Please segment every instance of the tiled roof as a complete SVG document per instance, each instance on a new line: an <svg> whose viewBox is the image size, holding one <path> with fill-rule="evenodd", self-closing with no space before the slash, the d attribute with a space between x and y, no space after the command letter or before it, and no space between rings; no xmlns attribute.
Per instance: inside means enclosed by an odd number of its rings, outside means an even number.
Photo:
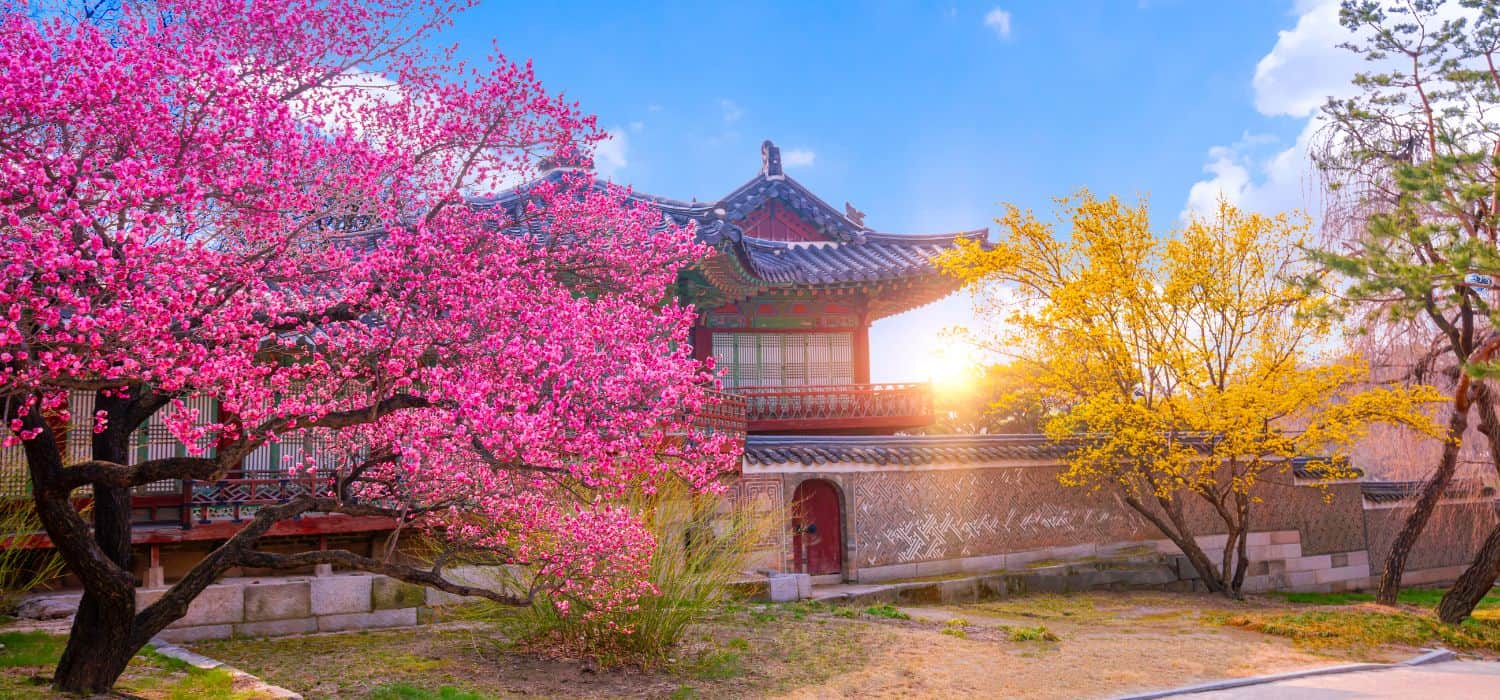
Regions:
<svg viewBox="0 0 1500 700"><path fill-rule="evenodd" d="M716 202L689 202L632 191L629 197L657 208L667 220L679 225L696 224L697 239L716 248L720 253L704 265L710 279L733 301L758 291L783 287L853 286L901 281L908 299L894 301L871 311L877 317L927 303L956 290L958 282L937 272L932 259L962 239L985 241L987 229L930 235L878 233L863 225L862 217L837 210L777 168L764 171ZM792 243L759 239L747 236L741 226L747 216L772 198L780 201L826 236L828 241ZM524 200L528 184L491 198L471 200L476 207L514 207ZM557 168L542 176L544 180L558 180L569 171Z"/></svg>
<svg viewBox="0 0 1500 700"><path fill-rule="evenodd" d="M1066 446L1038 435L826 436L781 436L751 435L746 438L744 454L746 461L752 464L774 464L799 463L808 466L840 462L885 465L917 465L933 463L970 463L1009 460L1033 460L1058 459L1066 454Z"/></svg>
<svg viewBox="0 0 1500 700"><path fill-rule="evenodd" d="M1294 476L1299 479L1316 481L1327 478L1328 474L1327 469L1321 467L1315 468L1314 463L1320 460L1315 457L1296 457L1291 460ZM1337 465L1338 469L1349 472L1348 478L1353 479L1363 478L1364 473L1361 469L1349 467L1346 461L1338 460Z"/></svg>
<svg viewBox="0 0 1500 700"><path fill-rule="evenodd" d="M819 285L849 282L874 282L934 274L933 258L953 248L954 242L959 237L982 239L985 232L981 230L945 236L911 236L868 233L860 243L790 243L744 239L743 246L757 274L768 282L803 285Z"/></svg>
<svg viewBox="0 0 1500 700"><path fill-rule="evenodd" d="M1375 503L1394 503L1410 498L1415 498L1426 482L1420 481L1372 481L1361 483L1361 490L1365 500ZM1493 487L1483 486L1476 482L1460 480L1451 483L1445 490L1442 498L1450 499L1480 497L1493 498L1496 492Z"/></svg>
<svg viewBox="0 0 1500 700"><path fill-rule="evenodd" d="M738 222L769 200L776 199L785 203L813 224L833 241L859 243L869 229L852 221L795 180L785 175L771 176L761 173L720 200L716 208L727 221Z"/></svg>
<svg viewBox="0 0 1500 700"><path fill-rule="evenodd" d="M1043 435L934 435L912 436L797 436L751 435L746 438L744 457L749 464L800 464L807 466L835 463L856 463L880 465L919 465L937 463L975 463L1007 461L1063 460L1072 447L1070 443L1051 440ZM1312 480L1323 478L1321 474L1308 467L1314 458L1306 457L1292 460L1296 478ZM1355 470L1356 477L1363 474Z"/></svg>

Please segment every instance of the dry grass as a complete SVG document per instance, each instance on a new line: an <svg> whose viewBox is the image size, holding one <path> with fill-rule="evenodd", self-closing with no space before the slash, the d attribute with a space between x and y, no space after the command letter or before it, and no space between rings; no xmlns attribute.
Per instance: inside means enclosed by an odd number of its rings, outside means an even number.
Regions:
<svg viewBox="0 0 1500 700"><path fill-rule="evenodd" d="M1430 646L1438 646L1494 656L1500 653L1500 616L1494 611L1484 611L1458 625L1444 625L1428 610L1409 607L1396 610L1366 603L1292 611L1269 611L1217 616L1215 622L1288 638L1309 649L1342 651L1399 647L1411 649Z"/></svg>
<svg viewBox="0 0 1500 700"><path fill-rule="evenodd" d="M1134 691L1336 663L1343 659L1392 660L1408 655L1401 647L1309 647L1289 638L1216 622L1229 615L1295 613L1299 607L1276 598L1238 602L1217 597L1155 593L1098 593L1071 595L1035 595L967 606L879 608L879 612L806 603L777 606L731 605L691 628L666 664L657 670L603 669L589 663L524 652L496 641L506 633L497 625L451 625L414 630L314 636L295 639L212 642L199 645L198 650L313 698L484 698L532 695L547 697L976 697L1015 696L1046 698L1106 697Z"/></svg>

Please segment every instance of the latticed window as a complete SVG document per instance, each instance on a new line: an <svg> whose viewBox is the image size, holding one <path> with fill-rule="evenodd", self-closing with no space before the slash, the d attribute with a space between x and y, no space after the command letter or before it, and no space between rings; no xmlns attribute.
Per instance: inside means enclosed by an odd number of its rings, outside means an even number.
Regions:
<svg viewBox="0 0 1500 700"><path fill-rule="evenodd" d="M713 336L713 354L726 388L753 386L782 386L837 385L853 383L853 343L851 333L718 333Z"/></svg>
<svg viewBox="0 0 1500 700"><path fill-rule="evenodd" d="M94 417L94 392L75 391L70 393L70 420L64 436L66 447L64 462L69 465L92 458L92 433ZM187 448L169 433L164 416L173 409L165 408L149 419L147 423L131 435L129 458L132 463L188 454ZM0 449L0 498L24 498L31 494L23 447L18 446ZM213 423L217 416L217 404L212 398L190 397L183 402L198 412L197 424ZM160 494L181 493L181 483L173 480L136 487L137 494ZM213 449L205 443L205 456L212 456ZM76 494L81 497L88 495L85 489Z"/></svg>

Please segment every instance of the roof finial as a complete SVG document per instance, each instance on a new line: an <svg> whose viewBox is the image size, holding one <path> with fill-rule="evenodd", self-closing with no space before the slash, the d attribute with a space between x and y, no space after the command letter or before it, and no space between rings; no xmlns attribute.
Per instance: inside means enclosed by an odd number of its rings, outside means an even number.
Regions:
<svg viewBox="0 0 1500 700"><path fill-rule="evenodd" d="M865 213L854 207L851 202L845 201L845 217L856 226L864 228L864 223Z"/></svg>
<svg viewBox="0 0 1500 700"><path fill-rule="evenodd" d="M762 142L761 151L763 163L762 170L762 174L769 178L779 178L784 177L779 149L771 140L768 139Z"/></svg>

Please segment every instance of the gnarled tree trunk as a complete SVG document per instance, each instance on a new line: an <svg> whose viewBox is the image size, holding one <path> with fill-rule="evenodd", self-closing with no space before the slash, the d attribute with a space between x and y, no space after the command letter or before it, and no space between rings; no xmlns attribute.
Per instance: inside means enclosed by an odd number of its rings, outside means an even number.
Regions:
<svg viewBox="0 0 1500 700"><path fill-rule="evenodd" d="M1376 598L1378 603L1389 606L1396 604L1409 554L1431 517L1440 498L1448 487L1456 470L1458 454L1462 443L1462 437L1467 428L1469 404L1465 385L1461 383L1451 414L1447 434L1448 438L1444 445L1438 466L1430 480L1425 483L1418 499L1391 545L1379 583Z"/></svg>
<svg viewBox="0 0 1500 700"><path fill-rule="evenodd" d="M1500 523L1492 530L1468 567L1445 594L1438 607L1438 616L1444 623L1456 624L1469 617L1482 599L1490 592L1500 574ZM1475 398L1480 417L1479 431L1486 436L1492 464L1500 472L1500 417L1497 413L1492 395L1488 391L1476 392Z"/></svg>
<svg viewBox="0 0 1500 700"><path fill-rule="evenodd" d="M138 649L130 644L136 605L133 579L130 586L105 588L86 586L63 653L55 671L54 684L58 690L76 693L103 693L110 689ZM101 551L121 572L131 573L131 494L128 488L112 487L96 483L91 486L93 493L93 536ZM128 463L129 434L137 425L129 421L132 407L154 410L156 402L141 394L129 399L101 393L96 396L95 410L104 411L109 420L105 429L92 437L92 454L95 459L122 464Z"/></svg>
<svg viewBox="0 0 1500 700"><path fill-rule="evenodd" d="M1439 618L1445 623L1456 624L1470 616L1479 603L1492 589L1500 575L1500 525L1496 525L1471 564L1444 595L1437 609Z"/></svg>

